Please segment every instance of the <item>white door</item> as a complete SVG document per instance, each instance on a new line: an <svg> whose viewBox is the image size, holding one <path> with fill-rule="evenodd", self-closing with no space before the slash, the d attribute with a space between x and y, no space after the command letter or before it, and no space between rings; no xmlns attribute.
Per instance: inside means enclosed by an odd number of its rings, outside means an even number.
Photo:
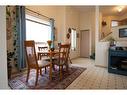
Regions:
<svg viewBox="0 0 127 95"><path fill-rule="evenodd" d="M90 34L89 30L82 30L81 33L80 48L80 56L83 57L89 57L90 55L89 56L90 46Z"/></svg>

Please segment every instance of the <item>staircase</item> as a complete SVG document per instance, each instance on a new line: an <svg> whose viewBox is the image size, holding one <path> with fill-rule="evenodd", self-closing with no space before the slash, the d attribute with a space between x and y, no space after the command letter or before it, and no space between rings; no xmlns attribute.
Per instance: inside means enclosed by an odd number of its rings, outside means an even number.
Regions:
<svg viewBox="0 0 127 95"><path fill-rule="evenodd" d="M106 34L103 32L101 34L101 38L100 36L101 41L106 41L112 36L112 32L110 32Z"/></svg>

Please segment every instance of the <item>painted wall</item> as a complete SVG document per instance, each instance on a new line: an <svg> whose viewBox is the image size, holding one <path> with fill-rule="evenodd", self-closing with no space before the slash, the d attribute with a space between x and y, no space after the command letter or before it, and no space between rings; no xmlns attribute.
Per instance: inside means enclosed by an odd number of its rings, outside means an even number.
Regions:
<svg viewBox="0 0 127 95"><path fill-rule="evenodd" d="M90 48L91 46L90 50L90 54L93 52L95 52L95 10L91 10L93 11L81 12L80 13L80 22L79 27L80 25L80 30L85 30L89 29L90 31L91 38L90 43Z"/></svg>
<svg viewBox="0 0 127 95"><path fill-rule="evenodd" d="M99 33L100 27L99 28L100 23L99 20L100 22L100 17L99 8L100 7L96 6L95 15L95 20L96 24L95 25L95 32L96 30L95 35L96 46L95 53L95 57L96 55L95 61L95 65L98 66L107 67L108 65L108 54L109 42L101 42L99 38L99 35L100 31Z"/></svg>
<svg viewBox="0 0 127 95"><path fill-rule="evenodd" d="M100 28L101 27L100 32L99 36L100 34L100 38L102 41L104 37L105 38L107 35L108 34L111 32L113 32L112 29L111 25L111 21L114 20L119 21L124 19L127 18L127 13L122 15L123 16L111 16L113 15L109 16L104 16L100 11L101 16L100 14L100 21L103 22L101 21L106 21L107 25L103 26L101 24Z"/></svg>
<svg viewBox="0 0 127 95"><path fill-rule="evenodd" d="M116 42L117 41L116 45L119 46L127 46L127 37L121 38L119 38L119 29L122 28L127 28L127 25L124 25L122 26L113 27L112 30L112 35L111 35L114 39L115 37Z"/></svg>
<svg viewBox="0 0 127 95"><path fill-rule="evenodd" d="M2 13L0 16L0 48L1 46L0 51L0 61L1 59L0 66L0 71L1 69L0 76L0 89L7 89L8 87L7 72L7 55L6 51L7 53L6 47L7 49L6 42L6 7L4 6L0 6L0 13Z"/></svg>
<svg viewBox="0 0 127 95"><path fill-rule="evenodd" d="M66 7L66 18L65 22L66 20L65 26L66 24L66 28L65 35L66 35L68 31L68 28L72 28L76 29L76 32L79 33L79 12L75 10L71 7ZM70 56L71 58L75 58L79 56L80 56L80 39L79 38L75 39L77 40L77 46L75 51L72 51L71 49ZM71 42L71 39L69 39L69 42ZM66 38L66 37L65 36L65 38ZM66 40L67 42L67 39Z"/></svg>
<svg viewBox="0 0 127 95"><path fill-rule="evenodd" d="M112 20L110 16L105 16L107 17L102 17L102 21L106 21L106 23L107 25L102 26L102 28L101 32L103 32L106 36L110 31L111 33L111 20Z"/></svg>
<svg viewBox="0 0 127 95"><path fill-rule="evenodd" d="M57 14L55 14L57 17L55 23L56 21L56 26L57 38L58 38L56 42L56 44L59 42L65 42L66 32L66 7L64 6L62 7L57 7Z"/></svg>
<svg viewBox="0 0 127 95"><path fill-rule="evenodd" d="M102 13L100 11L99 16L99 39L100 41L103 37L103 35L101 31L102 29Z"/></svg>
<svg viewBox="0 0 127 95"><path fill-rule="evenodd" d="M101 21L101 30L100 31L101 35L101 39L105 38L108 34L112 32L112 31L111 27L112 29L111 24L112 20L119 20L119 17L117 16L102 16ZM107 24L103 26L102 23L102 21L105 21L106 23Z"/></svg>

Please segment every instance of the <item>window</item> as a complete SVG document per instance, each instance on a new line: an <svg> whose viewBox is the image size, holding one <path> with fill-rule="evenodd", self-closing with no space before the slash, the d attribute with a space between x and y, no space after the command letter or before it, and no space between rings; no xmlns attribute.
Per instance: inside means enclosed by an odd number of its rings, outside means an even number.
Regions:
<svg viewBox="0 0 127 95"><path fill-rule="evenodd" d="M118 21L112 21L111 24L112 27L118 26Z"/></svg>
<svg viewBox="0 0 127 95"><path fill-rule="evenodd" d="M76 49L76 30L75 29L71 29L71 49L74 50Z"/></svg>
<svg viewBox="0 0 127 95"><path fill-rule="evenodd" d="M33 41L38 42L47 43L47 40L51 40L51 29L50 22L45 20L40 19L33 16L27 15L26 16L26 40L35 40Z"/></svg>

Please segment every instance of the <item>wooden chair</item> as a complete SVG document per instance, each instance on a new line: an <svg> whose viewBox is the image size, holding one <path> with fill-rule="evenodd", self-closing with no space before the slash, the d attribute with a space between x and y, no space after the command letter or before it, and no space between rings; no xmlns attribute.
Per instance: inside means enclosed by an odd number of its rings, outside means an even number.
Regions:
<svg viewBox="0 0 127 95"><path fill-rule="evenodd" d="M39 52L43 52L48 51L48 47L46 46L44 47L40 47L39 45L38 50ZM38 60L42 59L43 57L47 57L47 54L39 54L38 52Z"/></svg>
<svg viewBox="0 0 127 95"><path fill-rule="evenodd" d="M26 41L24 42L25 48L26 56L28 67L27 77L26 82L28 82L30 71L32 69L36 69L36 80L35 85L37 85L38 79L38 75L40 70L40 75L42 75L42 73L41 69L46 67L50 67L49 78L52 79L52 58L49 63L49 61L37 60L37 58L35 48L35 43L32 39L31 41Z"/></svg>
<svg viewBox="0 0 127 95"><path fill-rule="evenodd" d="M70 50L70 44L62 44L64 45L60 44L59 44L58 48L59 47L58 59L56 60L54 60L53 64L59 66L60 80L61 80L63 76L62 77L63 66L67 67L66 68L67 73L68 71L68 67L69 67L68 63L68 59Z"/></svg>
<svg viewBox="0 0 127 95"><path fill-rule="evenodd" d="M40 51L44 51L49 49L47 48L49 47L45 46L44 47L38 46L38 50Z"/></svg>
<svg viewBox="0 0 127 95"><path fill-rule="evenodd" d="M72 64L72 62L70 56L70 50L69 48L69 52L68 59L71 64ZM71 43L70 46L71 48Z"/></svg>

